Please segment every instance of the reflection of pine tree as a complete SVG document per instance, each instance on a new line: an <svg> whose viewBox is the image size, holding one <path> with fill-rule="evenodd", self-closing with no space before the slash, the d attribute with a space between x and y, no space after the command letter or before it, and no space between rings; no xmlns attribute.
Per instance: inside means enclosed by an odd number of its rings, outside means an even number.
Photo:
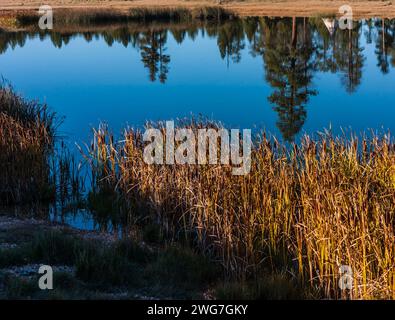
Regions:
<svg viewBox="0 0 395 320"><path fill-rule="evenodd" d="M166 49L164 46L166 42L167 39L166 32L163 32L159 34L159 79L161 83L165 83L167 79L167 75L169 71L168 65L170 62L170 56L165 54L164 53Z"/></svg>
<svg viewBox="0 0 395 320"><path fill-rule="evenodd" d="M155 31L151 31L143 33L139 42L140 46L142 61L144 65L149 71L149 78L152 82L156 81L158 76L160 83L165 83L167 79L167 75L169 71L168 65L170 62L170 56L163 53L166 51L165 45L167 40L167 31L161 31L157 32Z"/></svg>
<svg viewBox="0 0 395 320"><path fill-rule="evenodd" d="M374 23L373 19L367 19L365 23L367 29L364 34L365 34L366 41L369 45L370 44L373 42L373 33Z"/></svg>
<svg viewBox="0 0 395 320"><path fill-rule="evenodd" d="M245 46L244 41L244 33L243 26L241 21L237 20L225 24L219 27L217 42L220 52L222 59L227 59L227 63L229 66L229 57L235 63L240 62L241 58L241 50L243 50Z"/></svg>
<svg viewBox="0 0 395 320"><path fill-rule="evenodd" d="M0 30L0 54L5 53L10 46L13 50L16 46L22 47L25 45L27 37L27 33L23 32L19 32L11 33L3 31Z"/></svg>
<svg viewBox="0 0 395 320"><path fill-rule="evenodd" d="M184 41L186 34L186 32L187 31L174 28L169 31L172 33L173 37L176 41L179 45L180 44Z"/></svg>
<svg viewBox="0 0 395 320"><path fill-rule="evenodd" d="M363 48L360 47L359 43L362 24L354 21L354 28L346 30L337 30L336 35L336 44L338 47L334 54L335 60L339 70L342 71L341 81L343 85L349 93L355 92L361 81L362 75L362 70L364 63Z"/></svg>
<svg viewBox="0 0 395 320"><path fill-rule="evenodd" d="M392 67L395 67L395 19L390 21L389 20L388 27L390 28L390 32L392 40L392 42L389 48L389 53L391 57L391 63Z"/></svg>
<svg viewBox="0 0 395 320"><path fill-rule="evenodd" d="M363 51L359 47L359 32L356 33L351 30L348 30L348 36L349 40L348 47L348 83L346 87L348 92L352 92L356 90L356 87L360 84L362 76L362 69L364 58L361 52Z"/></svg>
<svg viewBox="0 0 395 320"><path fill-rule="evenodd" d="M246 36L250 44L250 54L254 57L260 54L259 48L260 46L260 41L259 43L260 38L259 34L261 33L259 21L257 18L246 18L243 22L243 24Z"/></svg>
<svg viewBox="0 0 395 320"><path fill-rule="evenodd" d="M317 31L317 36L314 37L316 66L317 70L326 72L329 71L333 73L337 72L341 72L341 82L348 92L354 92L360 84L362 76L362 70L364 62L363 49L359 44L362 27L362 23L354 21L354 28L351 30L346 30L336 29L333 35L331 36L321 20L314 20L314 25Z"/></svg>
<svg viewBox="0 0 395 320"><path fill-rule="evenodd" d="M274 110L278 113L279 117L277 125L283 136L286 141L292 141L304 124L307 115L305 109L311 95L315 95L317 93L310 88L314 66L312 62L312 58L313 48L309 30L305 19L303 25L297 24L296 17L291 20L285 20L267 21L266 27L266 47L264 53L266 74L266 78L275 91L267 98L274 106ZM303 33L298 32L302 27Z"/></svg>
<svg viewBox="0 0 395 320"><path fill-rule="evenodd" d="M267 75L275 82L274 78L277 73L280 82L285 80L290 86L293 75L298 74L301 60L307 61L307 79L313 71L340 73L342 83L348 92L354 92L358 87L361 81L364 62L363 50L360 46L360 37L363 32L367 42L375 43L376 49L377 65L383 73L389 72L390 65L395 66L395 20L383 19L370 19L365 21L363 30L361 22L354 22L354 30L342 30L338 28L331 34L321 18L292 19L247 18L229 21L222 23L191 24L187 26L170 25L169 30L177 43L182 43L186 37L193 39L200 33L204 36L217 39L217 44L222 58L228 61L239 62L246 42L248 43L250 54L254 56L263 56ZM167 80L169 70L170 56L166 54L167 31L148 31L142 32L140 28L132 28L128 26L123 26L115 29L111 28L104 31L85 31L69 33L62 31L41 32L43 31L0 32L0 54L11 48L24 45L26 39L37 37L41 40L50 38L54 46L59 48L65 45L75 37L83 37L87 42L102 37L109 47L118 42L126 47L130 45L141 50L141 61L148 70L151 81L158 80L163 83ZM290 73L280 76L286 69ZM275 64L279 64L278 68L284 70L276 70ZM150 26L145 26L143 30L147 30Z"/></svg>
<svg viewBox="0 0 395 320"><path fill-rule="evenodd" d="M93 38L93 33L91 32L84 32L83 35L84 39L88 42L91 42ZM59 36L60 37L61 37L60 33Z"/></svg>
<svg viewBox="0 0 395 320"><path fill-rule="evenodd" d="M315 29L313 37L314 44L315 60L315 66L317 70L321 71L334 73L338 71L338 66L336 62L335 55L337 49L336 38L335 39L336 28L334 31L334 35L330 33L324 22L322 18L314 18L310 20L310 27Z"/></svg>
<svg viewBox="0 0 395 320"><path fill-rule="evenodd" d="M197 37L199 33L199 29L193 25L192 25L187 29L188 35L192 40L195 40Z"/></svg>
<svg viewBox="0 0 395 320"><path fill-rule="evenodd" d="M375 53L377 57L377 65L380 69L383 74L387 74L389 71L389 65L388 56L391 50L394 40L393 28L390 28L389 22L384 19L376 20L376 26L378 31L378 35L376 43L376 48Z"/></svg>
<svg viewBox="0 0 395 320"><path fill-rule="evenodd" d="M51 40L53 44L56 48L61 48L62 46L62 35L59 33L52 33L50 34Z"/></svg>

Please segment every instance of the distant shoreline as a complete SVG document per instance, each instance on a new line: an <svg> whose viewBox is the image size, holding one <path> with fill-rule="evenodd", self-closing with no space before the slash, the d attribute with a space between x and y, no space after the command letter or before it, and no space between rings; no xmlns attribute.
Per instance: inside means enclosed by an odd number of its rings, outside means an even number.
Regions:
<svg viewBox="0 0 395 320"><path fill-rule="evenodd" d="M301 0L266 0L237 1L217 0L192 0L188 1L184 0L138 0L130 1L108 0L104 1L94 0L79 0L66 2L58 0L48 0L44 3L50 5L55 9L69 9L78 11L113 10L123 12L133 8L183 8L192 9L207 6L219 6L224 9L228 10L239 16L274 16L283 17L287 16L306 17L330 15L339 15L338 8L342 5L346 4L350 5L353 9L354 18L369 18L373 17L390 18L395 18L395 4L390 1L353 1ZM0 16L13 16L23 13L28 14L36 11L42 2L35 0L26 0L19 3L14 0L4 0L0 5Z"/></svg>

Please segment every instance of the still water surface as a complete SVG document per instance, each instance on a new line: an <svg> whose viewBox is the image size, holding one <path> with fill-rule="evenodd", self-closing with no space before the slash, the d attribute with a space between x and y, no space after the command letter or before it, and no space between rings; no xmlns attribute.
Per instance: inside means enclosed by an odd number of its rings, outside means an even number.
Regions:
<svg viewBox="0 0 395 320"><path fill-rule="evenodd" d="M79 142L88 140L91 126L97 126L100 121L106 121L116 133L126 125L141 126L146 120L167 120L195 115L203 115L235 128L263 128L284 140L291 141L304 133L313 133L329 127L336 133L347 127L358 133L370 129L395 131L395 21L376 19L354 22L354 31L327 28L331 21L318 18L251 19L235 20L219 25L200 25L182 26L173 24L138 27L122 26L75 32L56 30L51 33L26 32L0 33L0 74L25 96L47 102L59 115L66 117L60 131L71 140Z"/></svg>
<svg viewBox="0 0 395 320"><path fill-rule="evenodd" d="M25 32L0 32L0 74L12 84L18 92L29 98L43 100L65 120L60 128L62 134L72 143L89 142L91 128L104 121L117 133L126 125L141 126L148 120L166 120L201 115L219 121L232 128L262 128L287 142L297 140L303 133L314 133L329 127L336 135L349 128L358 133L370 130L395 132L395 21L376 19L354 22L354 30L340 30L333 21L319 18L251 18L243 20L235 20L220 24L204 24L182 25L178 24L124 25L67 30L58 29L48 33L35 31ZM92 219L81 215L66 222L87 229L95 228Z"/></svg>

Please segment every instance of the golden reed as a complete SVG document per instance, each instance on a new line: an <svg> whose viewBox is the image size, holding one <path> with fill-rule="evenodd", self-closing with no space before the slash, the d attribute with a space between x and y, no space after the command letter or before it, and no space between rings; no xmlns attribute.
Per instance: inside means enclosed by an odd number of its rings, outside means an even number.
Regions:
<svg viewBox="0 0 395 320"><path fill-rule="evenodd" d="M51 178L49 161L54 145L54 114L47 112L47 106L25 100L14 92L11 87L0 85L0 92L0 204L6 205L13 204L23 204L27 202L34 202L46 198L51 197Z"/></svg>
<svg viewBox="0 0 395 320"><path fill-rule="evenodd" d="M263 136L253 143L251 173L245 176L231 175L231 166L217 165L147 165L143 160L144 144L140 130L126 129L121 142L116 143L104 125L94 132L94 139L87 157L92 167L97 184L111 185L120 197L130 204L130 215L145 214L146 218L161 224L162 228L169 234L186 236L204 253L221 262L227 274L241 278L258 277L260 272L277 272L284 273L308 286L311 298L395 299L395 146L388 137L359 140L352 136L348 138L337 138L325 133L314 140L306 135L297 146L286 147L274 139ZM350 266L353 273L352 290L340 290L339 283L341 276L338 269L343 265ZM200 122L192 121L182 126L195 129L208 126ZM143 203L149 210L140 211ZM163 123L159 126L165 135ZM217 124L208 125L219 128Z"/></svg>

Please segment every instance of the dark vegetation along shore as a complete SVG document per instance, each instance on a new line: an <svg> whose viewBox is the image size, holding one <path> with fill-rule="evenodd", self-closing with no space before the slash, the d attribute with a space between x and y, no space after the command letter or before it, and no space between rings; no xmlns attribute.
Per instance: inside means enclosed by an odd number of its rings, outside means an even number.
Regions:
<svg viewBox="0 0 395 320"><path fill-rule="evenodd" d="M147 165L142 158L144 144L140 130L128 129L118 141L104 125L94 131L93 141L88 150L82 150L93 185L77 198L81 184L73 171L72 157L57 151L55 117L45 106L24 100L7 87L0 89L1 175L1 202L4 212L17 212L18 219L0 216L0 296L11 298L148 298L197 298L314 298L393 299L395 294L395 216L395 146L388 136L365 139L332 137L328 132L315 139L304 137L300 144L287 147L264 135L253 144L251 174L244 176L232 176L230 167L218 165ZM28 220L15 208L16 204L31 207L44 204L49 205L55 201L62 204L78 202L78 206L87 208L97 219L110 220L113 225L127 224L129 228L120 239L93 232L79 232L65 226L39 220ZM58 265L55 278L58 288L47 294L34 287L36 279L25 270L40 263ZM353 269L353 290L339 290L339 268L343 264ZM190 120L178 124L195 130L204 126L219 128L218 123Z"/></svg>
<svg viewBox="0 0 395 320"><path fill-rule="evenodd" d="M194 8L166 8L162 7L144 8L133 8L125 11L106 9L108 10L96 9L85 10L57 9L54 12L53 22L55 28L60 28L72 25L87 26L98 26L113 23L135 23L142 24L156 22L176 22L181 23L201 21L223 21L237 17L236 15L227 9L216 6L202 6ZM0 28L11 30L23 30L36 28L40 16L37 11L17 11L14 13L0 15Z"/></svg>
<svg viewBox="0 0 395 320"><path fill-rule="evenodd" d="M0 198L3 203L19 203L42 199L50 196L51 190L50 174L48 165L49 157L54 147L54 132L53 115L48 113L46 106L40 105L36 103L24 101L21 97L15 95L11 88L2 88L0 92L0 103L1 107L0 120L0 172L2 172L0 179Z"/></svg>

